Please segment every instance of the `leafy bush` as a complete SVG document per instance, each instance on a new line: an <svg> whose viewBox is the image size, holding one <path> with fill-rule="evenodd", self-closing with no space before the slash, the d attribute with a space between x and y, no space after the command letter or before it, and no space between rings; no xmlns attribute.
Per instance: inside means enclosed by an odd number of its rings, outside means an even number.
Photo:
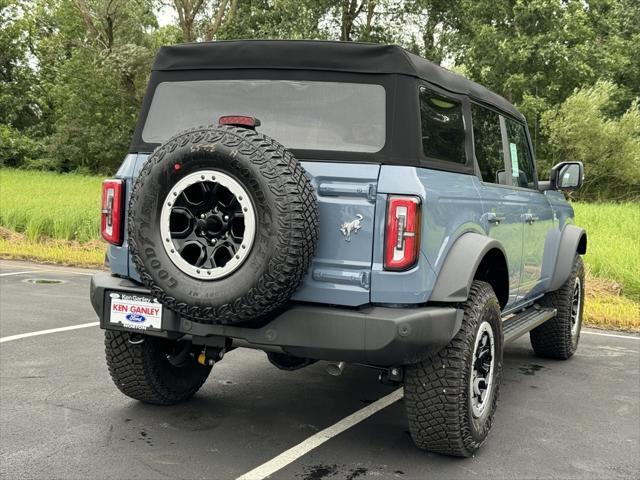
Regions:
<svg viewBox="0 0 640 480"><path fill-rule="evenodd" d="M610 112L615 112L617 105L616 98L618 87L609 82L599 82L592 87L577 90L563 103L556 109L546 112L542 117L543 128L549 139L553 163L565 160L581 160L585 166L585 186L575 194L577 198L592 200L616 200L621 201L640 200L640 106L636 98L627 111L618 117L610 117Z"/></svg>
<svg viewBox="0 0 640 480"><path fill-rule="evenodd" d="M14 167L27 165L31 160L39 158L42 154L42 149L40 145L24 134L9 125L4 124L0 124L0 166L10 166Z"/></svg>

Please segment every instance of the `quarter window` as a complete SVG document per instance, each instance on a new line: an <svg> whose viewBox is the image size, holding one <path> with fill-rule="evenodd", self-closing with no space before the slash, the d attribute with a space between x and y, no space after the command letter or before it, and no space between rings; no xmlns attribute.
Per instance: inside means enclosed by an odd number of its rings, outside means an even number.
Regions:
<svg viewBox="0 0 640 480"><path fill-rule="evenodd" d="M507 177L505 173L504 157L499 114L495 112L475 104L471 104L473 126L475 155L477 160L483 181L488 183L503 184L507 184Z"/></svg>
<svg viewBox="0 0 640 480"><path fill-rule="evenodd" d="M509 146L508 157L510 161L513 180L513 185L525 188L536 188L534 174L534 164L528 148L528 144L524 125L509 119L505 119Z"/></svg>
<svg viewBox="0 0 640 480"><path fill-rule="evenodd" d="M465 137L463 113L461 103L457 101L440 95L426 88L420 87L420 94L422 141L423 152L426 157L461 164L466 164L465 145Z"/></svg>

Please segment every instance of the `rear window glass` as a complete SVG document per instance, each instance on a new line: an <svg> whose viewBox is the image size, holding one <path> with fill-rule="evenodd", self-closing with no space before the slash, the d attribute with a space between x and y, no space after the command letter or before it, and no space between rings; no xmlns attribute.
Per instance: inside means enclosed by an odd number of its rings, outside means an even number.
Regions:
<svg viewBox="0 0 640 480"><path fill-rule="evenodd" d="M362 152L377 152L383 148L385 140L385 89L380 85L352 83L272 80L210 80L204 81L164 82L159 84L155 92L142 133L143 140L147 143L162 143L178 132L191 127L217 123L219 117L225 115L244 115L256 117L262 122L259 131L277 140L285 146L292 149Z"/></svg>
<svg viewBox="0 0 640 480"><path fill-rule="evenodd" d="M465 145L465 137L463 113L460 102L437 94L426 88L420 87L421 121L423 154L427 157L461 164L466 164Z"/></svg>
<svg viewBox="0 0 640 480"><path fill-rule="evenodd" d="M475 154L483 181L487 183L507 184L507 178L505 174L505 169L503 148L499 114L476 104L472 103L471 107L474 137Z"/></svg>

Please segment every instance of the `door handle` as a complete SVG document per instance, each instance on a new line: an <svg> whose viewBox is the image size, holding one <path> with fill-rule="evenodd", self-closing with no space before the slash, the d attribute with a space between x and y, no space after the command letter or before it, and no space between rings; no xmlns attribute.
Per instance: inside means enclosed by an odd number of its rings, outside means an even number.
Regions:
<svg viewBox="0 0 640 480"><path fill-rule="evenodd" d="M523 220L531 225L536 221L539 220L539 217L534 215L530 213L527 213L523 215Z"/></svg>
<svg viewBox="0 0 640 480"><path fill-rule="evenodd" d="M506 220L506 216L499 216L494 212L489 212L487 215L487 221L492 224L498 225L505 220Z"/></svg>

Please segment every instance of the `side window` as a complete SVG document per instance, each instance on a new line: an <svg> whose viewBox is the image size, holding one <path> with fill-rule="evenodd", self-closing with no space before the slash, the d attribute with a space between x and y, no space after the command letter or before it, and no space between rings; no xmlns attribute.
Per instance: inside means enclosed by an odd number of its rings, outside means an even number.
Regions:
<svg viewBox="0 0 640 480"><path fill-rule="evenodd" d="M462 106L460 102L440 95L424 87L420 87L421 124L423 153L426 157L461 164L466 164L464 123Z"/></svg>
<svg viewBox="0 0 640 480"><path fill-rule="evenodd" d="M513 185L525 188L536 188L534 176L534 165L528 148L526 134L524 125L509 119L505 119L509 146L509 155L513 180Z"/></svg>
<svg viewBox="0 0 640 480"><path fill-rule="evenodd" d="M507 178L505 172L504 158L499 114L493 111L472 103L471 107L473 127L475 156L478 163L483 181L488 183L507 184Z"/></svg>

